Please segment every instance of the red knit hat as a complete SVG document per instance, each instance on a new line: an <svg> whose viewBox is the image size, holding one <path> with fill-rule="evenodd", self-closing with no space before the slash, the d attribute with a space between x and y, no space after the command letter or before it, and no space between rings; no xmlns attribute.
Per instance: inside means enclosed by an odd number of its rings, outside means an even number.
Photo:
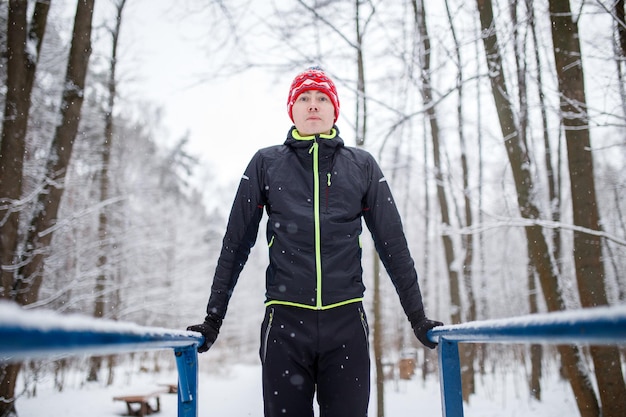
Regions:
<svg viewBox="0 0 626 417"><path fill-rule="evenodd" d="M324 72L320 67L311 67L296 76L291 85L287 103L288 114L293 122L292 108L298 96L305 91L316 90L325 93L330 99L334 107L335 118L334 123L338 119L340 107L340 105L336 88L333 82Z"/></svg>

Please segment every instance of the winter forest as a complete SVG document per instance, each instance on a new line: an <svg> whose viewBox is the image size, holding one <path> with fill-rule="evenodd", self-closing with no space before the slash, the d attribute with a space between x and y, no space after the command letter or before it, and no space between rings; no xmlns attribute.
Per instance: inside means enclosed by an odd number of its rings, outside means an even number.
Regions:
<svg viewBox="0 0 626 417"><path fill-rule="evenodd" d="M442 0L436 1L328 0L252 1L185 0L171 3L172 19L199 18L203 21L196 52L210 57L211 66L196 69L199 83L218 84L253 72L278 88L278 100L284 100L293 75L310 65L320 65L336 81L341 102L341 135L375 155L394 191L417 270L428 316L447 324L626 303L626 174L626 8L624 0ZM0 142L0 299L20 306L181 329L202 319L236 183L222 184L197 175L200 158L189 150L187 135L165 141L161 109L125 93L134 81L119 70L125 57L118 52L126 34L125 14L135 0L0 0L0 103L4 109ZM517 379L540 401L545 375L556 374L569 385L581 417L621 417L626 415L625 350L612 346L468 345L461 348L464 400L469 402L481 377L515 367L523 369ZM371 242L366 240L363 261L375 381L371 384L380 404L389 368L407 355L415 356L420 377L436 374L436 352L423 349L416 340ZM258 360L258 338L263 309L266 253L262 229L234 294L218 342L202 360L223 364L253 363ZM35 388L42 375L53 375L60 392L70 371L78 372L85 381L113 381L128 355L0 365L0 417L15 413L15 398ZM260 134L243 123L209 139L214 153L241 128ZM170 356L152 353L141 356L147 368L172 367ZM241 97L236 105L243 118L250 103ZM231 104L228 97L210 97Z"/></svg>

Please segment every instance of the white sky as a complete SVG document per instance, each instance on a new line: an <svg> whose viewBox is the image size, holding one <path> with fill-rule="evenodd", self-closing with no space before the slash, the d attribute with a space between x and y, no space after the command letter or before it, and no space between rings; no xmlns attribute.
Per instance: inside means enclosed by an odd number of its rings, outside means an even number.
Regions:
<svg viewBox="0 0 626 417"><path fill-rule="evenodd" d="M210 65L202 44L206 31L205 27L194 28L194 18L179 19L172 8L176 3L166 0L134 0L127 3L124 16L121 39L122 47L121 66L128 68L132 78L127 87L132 94L146 99L164 109L165 124L169 132L169 144L173 143L189 130L190 134L189 151L202 159L202 170L210 170L210 179L227 184L237 181L250 158L258 148L283 142L291 122L286 113L286 97L291 79L285 79L284 85L272 86L274 74L259 71L244 75L237 75L228 80L194 85L198 75L208 71ZM207 177L209 173L200 171L199 177Z"/></svg>

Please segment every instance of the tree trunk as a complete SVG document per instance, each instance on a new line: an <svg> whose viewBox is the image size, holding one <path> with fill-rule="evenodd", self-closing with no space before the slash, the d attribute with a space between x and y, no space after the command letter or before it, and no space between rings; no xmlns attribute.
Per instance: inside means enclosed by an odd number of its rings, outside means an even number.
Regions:
<svg viewBox="0 0 626 417"><path fill-rule="evenodd" d="M26 239L28 248L21 268L16 287L16 299L20 305L26 305L36 301L38 292L42 279L43 264L48 247L52 239L58 211L64 189L63 184L76 138L84 94L84 88L91 48L91 30L94 0L78 0L74 27L60 112L61 121L56 130L51 146L46 169L46 176Z"/></svg>
<svg viewBox="0 0 626 417"><path fill-rule="evenodd" d="M44 258L51 240L63 191L63 181L67 170L76 136L82 103L89 56L91 51L91 29L94 0L78 0L73 34L61 107L61 123L57 128L53 139L46 169L47 177L43 189L38 198L37 209L29 227L26 241L28 250L23 261L14 286L15 294L12 298L20 305L27 305L37 300L39 288L41 284ZM7 413L13 407L15 383L19 370L19 365L10 365L3 369L3 378L0 387L0 397L5 400L0 402L0 415Z"/></svg>
<svg viewBox="0 0 626 417"><path fill-rule="evenodd" d="M537 344L531 344L529 350L530 348L531 373L529 383L529 389L532 396L539 401L541 400L541 387L542 365L542 357L543 350L541 345ZM527 272L529 296L529 310L530 314L539 313L537 292L539 290L536 285L535 269L531 262L529 261Z"/></svg>
<svg viewBox="0 0 626 417"><path fill-rule="evenodd" d="M510 10L513 29L513 42L518 90L519 122L519 130L520 140L527 148L529 143L528 126L528 96L526 75L527 67L526 57L528 50L525 39L519 37L519 21L517 12L518 0L510 0ZM536 400L541 400L541 367L542 349L541 345L530 345L529 349L531 370L529 382L529 389L531 394ZM546 168L551 206L558 206L554 198L553 170L552 169L549 139L546 122L546 109L541 107L544 130L544 141L546 152ZM532 262L528 263L527 274L529 309L530 314L538 313L537 290L535 282L535 270ZM526 0L527 19L532 34L534 34L534 26L532 5ZM535 60L539 60L538 48L533 48L535 52ZM538 71L538 78L540 82L541 71ZM543 105L543 96L539 100ZM555 232L552 236L559 236ZM553 240L553 247L559 247L554 244ZM541 84L538 87L541 92Z"/></svg>
<svg viewBox="0 0 626 417"><path fill-rule="evenodd" d="M614 6L614 11L616 22L615 26L617 34L617 41L619 54L622 58L626 57L626 2L623 0L616 0Z"/></svg>
<svg viewBox="0 0 626 417"><path fill-rule="evenodd" d="M552 161L554 152L550 143L548 121L543 84L543 76L542 72L538 70L536 75L537 93L541 115L544 150L544 158L546 166L546 174L547 178L551 218L557 224L560 220L560 211L561 191L559 170L555 168ZM535 17L533 5L533 0L526 0L527 19L533 42L535 63L536 68L543 68L540 58L540 50L539 43L536 32ZM561 259L561 246L560 229L557 228L552 231L552 242L554 259ZM556 158L560 161L560 153L556 151Z"/></svg>
<svg viewBox="0 0 626 417"><path fill-rule="evenodd" d="M484 130L482 120L482 83L479 77L476 80L476 103L475 107L476 113L476 133L478 157L477 165L478 167L478 176L477 195L478 203L477 208L479 225L484 223L484 191L483 186L484 180L484 153L483 140ZM485 243L484 233L480 232L478 236L479 270L478 277L483 277L487 276L486 269ZM486 348L485 344L478 344L474 347L477 360L478 371L481 375L485 375L485 368ZM482 279L479 284L479 293L488 294L486 280ZM479 57L480 46L478 42L475 42L475 56ZM481 316L484 317L488 315L483 303ZM479 316L477 311L477 317Z"/></svg>
<svg viewBox="0 0 626 417"><path fill-rule="evenodd" d="M384 352L382 331L383 327L382 322L382 298L380 284L380 263L378 254L375 249L373 254L374 260L374 265L373 314L375 318L373 332L373 342L376 378L377 417L384 417L384 383L383 350Z"/></svg>
<svg viewBox="0 0 626 417"><path fill-rule="evenodd" d="M457 74L456 81L456 88L458 93L457 110L458 131L461 154L460 154L463 184L463 198L464 218L459 220L469 231L473 224L473 217L471 199L471 190L469 182L469 171L463 114L464 88L463 62L461 56L461 46L457 38L449 3L445 1L446 10L452 36L455 46ZM474 244L474 237L472 233L462 234L462 244L464 252L462 279L467 301L467 305L465 309L465 321L473 321L477 319L477 312L473 280ZM464 344L460 347L461 359L463 396L465 401L469 402L469 396L475 392L475 375L474 365L476 354L476 344Z"/></svg>
<svg viewBox="0 0 626 417"><path fill-rule="evenodd" d="M385 413L384 400L384 394L385 380L383 362L383 352L384 338L382 330L383 326L382 309L382 298L380 284L380 265L378 253L374 249L374 263L373 267L374 285L373 318L374 331L373 332L373 340L377 402L377 417L384 417ZM355 114L355 124L356 146L364 146L367 132L367 99L365 91L365 83L363 45L363 33L364 29L361 24L361 8L362 2L359 0L355 0L355 28L357 41L355 46L357 69L357 90Z"/></svg>
<svg viewBox="0 0 626 417"><path fill-rule="evenodd" d="M441 217L443 246L450 286L451 314L451 324L459 324L462 320L461 286L458 271L454 265L455 257L454 243L449 231L451 223L441 160L440 139L440 132L435 105L433 101L430 73L430 41L426 23L424 3L413 0L414 21L417 34L416 35L419 53L419 60L421 64L420 73L422 102L430 125L437 194ZM461 346L460 353L463 364L463 397L466 402L469 395L473 390L473 367L471 363L473 348L469 346Z"/></svg>
<svg viewBox="0 0 626 417"><path fill-rule="evenodd" d="M21 207L23 168L25 149L25 139L30 108L30 100L39 54L43 40L49 7L49 2L37 2L34 9L30 29L27 33L27 1L10 0L7 30L7 72L5 106L0 145L0 298L15 299L14 290L18 252L19 214ZM0 415L4 416L15 412L14 404L16 380L22 364L0 364ZM28 55L27 50L27 41L35 44L36 56Z"/></svg>
<svg viewBox="0 0 626 417"><path fill-rule="evenodd" d="M556 70L561 96L561 116L566 139L574 224L588 230L600 231L600 223L594 179L593 167L583 71L577 24L572 17L569 1L560 1L550 0L549 5ZM574 234L574 259L579 295L583 307L594 307L608 304L605 288L605 273L602 258L602 241L598 235L576 230ZM619 350L613 346L591 346L591 351L602 408L602 417L616 417L626 415L626 388L622 371Z"/></svg>
<svg viewBox="0 0 626 417"><path fill-rule="evenodd" d="M40 51L45 31L49 7L49 2L38 1L33 11L30 30L27 31L27 2L15 0L9 2L9 12L7 30L7 72L5 105L0 146L0 298L12 299L18 253L19 215L21 208L23 165L26 146L25 141L30 108L31 94ZM34 45L36 54L32 55L27 52L27 45Z"/></svg>
<svg viewBox="0 0 626 417"><path fill-rule="evenodd" d="M532 198L532 192L535 188L529 167L531 163L524 144L520 139L519 131L505 81L501 54L499 50L491 0L477 0L483 36L483 41L492 91L500 125L516 188L519 209L522 217L533 220L539 218L539 210ZM538 274L546 302L549 311L564 310L564 304L558 283L556 266L551 259L546 239L540 226L532 225L525 228L530 260ZM563 366L566 370L582 417L599 417L599 409L593 388L579 361L580 357L577 346L559 346Z"/></svg>
<svg viewBox="0 0 626 417"><path fill-rule="evenodd" d="M469 183L469 171L463 114L464 88L463 64L461 57L461 45L457 38L449 2L445 1L446 12L454 45L457 71L456 82L456 90L458 95L457 106L457 115L459 143L461 151L460 155L463 185L463 210L463 217L458 216L459 223L469 230L473 223L473 217L471 199L471 191ZM473 275L474 249L474 236L471 232L461 236L461 241L464 254L463 260L462 281L467 301L467 305L463 310L465 321L472 321L477 319L477 310L474 292ZM460 347L463 395L464 401L468 402L470 395L475 392L475 359L478 345L472 344L465 344ZM425 23L425 9L422 18Z"/></svg>
<svg viewBox="0 0 626 417"><path fill-rule="evenodd" d="M365 91L364 61L362 46L363 38L360 15L360 6L362 2L359 0L355 0L355 22L357 45L356 43L357 63L357 86L356 109L356 119L355 117L356 126L355 130L356 134L356 142L357 146L363 146L365 142L365 134L367 130L367 103Z"/></svg>
<svg viewBox="0 0 626 417"><path fill-rule="evenodd" d="M104 203L110 198L109 182L109 168L111 153L113 146L114 131L113 114L115 105L117 81L116 75L117 63L117 52L122 20L122 15L126 0L118 0L116 6L117 12L114 26L111 30L112 47L109 71L107 107L104 116L104 141L102 149L102 166L100 172L100 201ZM99 238L99 254L97 262L98 277L96 277L94 318L102 318L105 314L107 301L106 290L110 280L110 269L107 265L107 254L109 246L107 205L103 204L99 214L98 234ZM90 369L87 379L89 381L97 381L102 362L102 357L95 356L91 358Z"/></svg>
<svg viewBox="0 0 626 417"><path fill-rule="evenodd" d="M623 116L626 117L626 89L625 85L626 71L626 2L623 0L616 0L614 7L615 28L617 41L615 47L617 56L615 60L617 68L617 72L618 86L620 94Z"/></svg>
<svg viewBox="0 0 626 417"><path fill-rule="evenodd" d="M0 416L9 416L16 413L15 406L15 390L17 378L22 365L21 363L16 363L12 364L7 364L0 366L0 397L3 401L0 401Z"/></svg>
<svg viewBox="0 0 626 417"><path fill-rule="evenodd" d="M453 265L455 258L454 244L448 230L451 224L448 203L444 184L440 145L440 131L432 95L432 90L430 76L430 43L426 26L423 4L413 0L416 27L419 46L419 58L421 62L420 72L422 101L429 121L433 148L433 156L438 200L443 228L442 237L445 257L448 268L448 273L450 281L450 287L452 324L461 323L461 304L460 285L458 272Z"/></svg>
<svg viewBox="0 0 626 417"><path fill-rule="evenodd" d="M25 151L25 139L29 101L29 97L25 96L24 89L26 82L26 51L27 3L22 1L10 1L7 30L7 86L0 153L0 196L1 200L0 213L0 244L2 284L2 291L0 295L4 298L10 298L12 292L19 222L19 201L22 192L23 158Z"/></svg>

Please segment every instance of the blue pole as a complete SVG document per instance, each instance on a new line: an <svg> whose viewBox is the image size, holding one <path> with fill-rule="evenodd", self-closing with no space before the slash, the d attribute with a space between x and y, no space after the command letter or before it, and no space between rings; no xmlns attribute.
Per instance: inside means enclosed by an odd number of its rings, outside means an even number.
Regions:
<svg viewBox="0 0 626 417"><path fill-rule="evenodd" d="M197 417L198 413L198 404L197 400L198 386L198 362L197 345L193 345L174 349L179 378L178 389L178 417Z"/></svg>
<svg viewBox="0 0 626 417"><path fill-rule="evenodd" d="M442 408L442 417L463 417L463 405L461 375L460 361L457 342L449 341L442 337L439 337L438 354L440 378L440 384Z"/></svg>

